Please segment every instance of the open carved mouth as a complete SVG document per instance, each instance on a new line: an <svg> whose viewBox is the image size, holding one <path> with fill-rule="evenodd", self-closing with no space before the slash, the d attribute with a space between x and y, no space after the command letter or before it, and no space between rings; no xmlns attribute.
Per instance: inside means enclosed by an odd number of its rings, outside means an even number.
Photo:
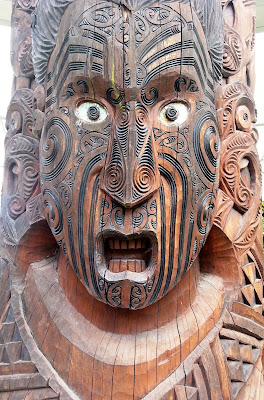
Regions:
<svg viewBox="0 0 264 400"><path fill-rule="evenodd" d="M122 272L127 270L133 272L144 272L148 266L152 251L152 246L150 241L147 237L143 237L138 239L122 240L110 238L106 239L104 243L104 253L108 270L115 273Z"/></svg>
<svg viewBox="0 0 264 400"><path fill-rule="evenodd" d="M127 236L119 234L116 232L105 232L104 234L99 236L97 242L97 254L100 253L104 257L100 257L101 261L98 266L101 274L120 274L116 276L122 279L122 275L127 272L133 274L138 273L142 274L150 272L151 267L154 267L157 251L157 241L154 235L148 233L144 235L131 235Z"/></svg>

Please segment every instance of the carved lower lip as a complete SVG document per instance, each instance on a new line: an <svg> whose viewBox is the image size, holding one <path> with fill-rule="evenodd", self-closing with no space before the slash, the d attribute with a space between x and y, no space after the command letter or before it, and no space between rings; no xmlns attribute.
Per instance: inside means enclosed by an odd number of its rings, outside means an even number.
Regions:
<svg viewBox="0 0 264 400"><path fill-rule="evenodd" d="M107 231L97 237L97 269L102 278L111 281L123 280L127 279L132 281L141 282L145 282L149 276L153 274L156 264L154 261L156 254L157 241L156 237L152 232L142 233L139 235L134 234L130 235L123 235L114 231Z"/></svg>

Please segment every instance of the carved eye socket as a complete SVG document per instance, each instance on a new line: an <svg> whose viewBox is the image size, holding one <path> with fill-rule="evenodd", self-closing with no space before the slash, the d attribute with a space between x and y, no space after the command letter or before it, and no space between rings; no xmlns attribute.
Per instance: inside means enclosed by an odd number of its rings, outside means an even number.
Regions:
<svg viewBox="0 0 264 400"><path fill-rule="evenodd" d="M168 125L180 125L186 121L188 117L189 111L187 105L181 102L174 102L168 104L160 110L159 119L160 119L162 123L164 123Z"/></svg>
<svg viewBox="0 0 264 400"><path fill-rule="evenodd" d="M108 114L106 109L100 104L95 102L87 101L88 102L83 102L77 106L76 111L76 116L80 119L89 123L99 123L103 122L106 118Z"/></svg>

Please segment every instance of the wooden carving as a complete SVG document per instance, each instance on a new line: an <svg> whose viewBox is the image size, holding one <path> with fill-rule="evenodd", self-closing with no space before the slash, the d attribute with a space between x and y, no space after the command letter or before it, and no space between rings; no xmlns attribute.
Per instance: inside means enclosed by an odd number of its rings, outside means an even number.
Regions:
<svg viewBox="0 0 264 400"><path fill-rule="evenodd" d="M255 1L241 0L141 0L30 0L13 0L11 57L14 73L14 89L7 116L5 172L2 199L2 236L0 279L0 399L134 399L261 400L264 396L263 365L264 332L262 242L260 203L261 176L256 144L258 135L254 125L256 118L253 96L254 80Z"/></svg>

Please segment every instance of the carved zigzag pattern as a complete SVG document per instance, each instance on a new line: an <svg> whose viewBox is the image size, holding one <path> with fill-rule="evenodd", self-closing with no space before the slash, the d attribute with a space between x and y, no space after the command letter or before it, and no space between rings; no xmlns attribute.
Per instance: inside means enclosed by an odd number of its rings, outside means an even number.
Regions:
<svg viewBox="0 0 264 400"><path fill-rule="evenodd" d="M259 271L257 267L254 262L251 262L242 267L246 285L241 289L244 304L248 305L250 307L255 311L263 315L263 282Z"/></svg>
<svg viewBox="0 0 264 400"><path fill-rule="evenodd" d="M59 396L50 388L47 380L40 374L31 360L28 350L23 342L17 325L14 316L12 307L9 302L0 322L0 400L10 400L25 399L23 400L40 399L44 400L59 399Z"/></svg>

